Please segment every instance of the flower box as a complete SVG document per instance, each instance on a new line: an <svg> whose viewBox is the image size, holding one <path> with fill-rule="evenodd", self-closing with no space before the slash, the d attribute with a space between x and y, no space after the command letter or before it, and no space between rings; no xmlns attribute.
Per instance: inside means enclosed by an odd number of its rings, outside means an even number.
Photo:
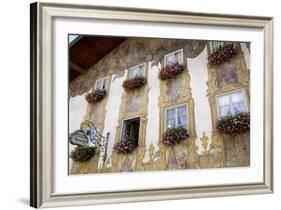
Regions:
<svg viewBox="0 0 281 210"><path fill-rule="evenodd" d="M86 99L88 103L92 103L101 101L106 95L106 90L98 90L100 89L93 91L92 93L88 93L86 96Z"/></svg>
<svg viewBox="0 0 281 210"><path fill-rule="evenodd" d="M131 153L137 146L138 145L131 140L123 140L119 142L114 145L113 150L118 153L125 154Z"/></svg>
<svg viewBox="0 0 281 210"><path fill-rule="evenodd" d="M94 147L85 146L85 147L78 146L71 152L70 157L75 161L77 161L82 162L90 160L94 155L95 157L96 152L96 148Z"/></svg>
<svg viewBox="0 0 281 210"><path fill-rule="evenodd" d="M221 47L213 53L208 56L208 64L212 66L214 65L218 65L224 63L228 61L235 56L236 56L237 52L233 44L229 44L231 45L226 45L222 47Z"/></svg>
<svg viewBox="0 0 281 210"><path fill-rule="evenodd" d="M144 77L136 77L134 78L125 80L123 83L122 87L123 85L123 87L126 91L140 88L145 85L146 85L147 81Z"/></svg>
<svg viewBox="0 0 281 210"><path fill-rule="evenodd" d="M234 135L245 133L249 131L250 129L250 113L239 113L239 114L228 116L222 118L217 121L217 129L220 133L225 134L232 136L236 136Z"/></svg>
<svg viewBox="0 0 281 210"><path fill-rule="evenodd" d="M187 131L188 130L182 127L172 127L167 129L163 136L162 143L166 145L174 145L179 143L184 140L186 140L189 136Z"/></svg>
<svg viewBox="0 0 281 210"><path fill-rule="evenodd" d="M184 66L179 64L180 63L175 63L173 64L169 64L165 66L165 67L160 70L159 75L159 79L162 80L166 80L171 79L177 77L177 75L178 75L184 71Z"/></svg>

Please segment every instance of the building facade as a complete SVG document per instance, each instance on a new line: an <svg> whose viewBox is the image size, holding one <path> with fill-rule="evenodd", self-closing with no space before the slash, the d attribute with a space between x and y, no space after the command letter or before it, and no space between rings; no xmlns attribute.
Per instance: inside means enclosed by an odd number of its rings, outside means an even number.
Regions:
<svg viewBox="0 0 281 210"><path fill-rule="evenodd" d="M221 65L208 66L208 56L222 46L225 42L164 39L128 38L90 68L86 74L80 76L69 84L69 134L79 129L87 129L91 127L89 121L95 125L95 131L108 138L102 138L102 141L106 141L106 147L101 150L100 154L85 162L74 161L70 158L69 170L71 174L78 174L103 172L148 171L209 168L232 167L245 167L250 165L250 132L233 136L224 135L219 133L216 128L217 119L225 116L242 112L250 112L250 48L249 43L233 43L237 52L236 56ZM168 127L184 126L188 131L189 136L187 140L173 146L162 145L162 138ZM184 65L184 71L174 79L168 80L160 80L158 75L160 70L165 66L174 62ZM114 145L123 139L127 135L134 136L138 146L131 154L119 154L113 150ZM131 91L126 91L122 86L124 81L138 76L144 76L147 82L145 86ZM106 89L106 97L97 103L88 103L85 99L87 93L97 89ZM93 134L94 141L98 141L99 135ZM75 147L70 144L70 152Z"/></svg>

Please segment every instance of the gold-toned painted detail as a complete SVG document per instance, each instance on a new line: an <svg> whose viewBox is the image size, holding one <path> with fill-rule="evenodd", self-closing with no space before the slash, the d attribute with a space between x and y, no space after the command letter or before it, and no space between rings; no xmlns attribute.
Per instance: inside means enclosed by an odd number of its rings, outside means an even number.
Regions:
<svg viewBox="0 0 281 210"><path fill-rule="evenodd" d="M159 136L159 140L158 144L164 155L162 159L161 167L165 165L166 169L173 169L180 168L183 161L180 157L186 156L187 160L186 160L188 168L199 168L198 161L197 152L197 148L195 144L196 134L195 125L194 102L192 95L190 84L190 75L188 71L188 65L186 56L183 51L183 64L186 70L174 79L160 82L160 95L158 99L160 125ZM173 147L172 149L166 146L161 143L163 135L165 131L165 110L170 107L176 106L179 105L186 105L187 115L188 132L189 134L188 143L182 143L179 145ZM169 87L171 82L175 82L176 79L179 84ZM163 59L161 62L161 68L165 64Z"/></svg>
<svg viewBox="0 0 281 210"><path fill-rule="evenodd" d="M92 127L89 122L93 122L98 129L98 132L102 134L104 129L105 118L107 110L106 111L106 106L108 102L108 95L111 85L111 79L112 79L111 75L110 75L106 77L108 80L107 91L107 95L104 99L97 103L92 104L90 103L87 104L87 109L80 126L81 129L84 129ZM102 158L104 157L95 157L88 162L90 168L88 170L92 173L94 173L98 171L98 163L103 161ZM71 172L73 170L77 173L79 173L79 166L76 164L80 165L81 171L85 171L85 167L82 167L82 165L87 163L79 164L75 161L73 161L73 163L71 167ZM100 79L102 78L97 78L96 81ZM94 89L94 88L95 87L91 88ZM96 163L91 163L94 162Z"/></svg>
<svg viewBox="0 0 281 210"><path fill-rule="evenodd" d="M219 134L216 129L217 113L216 96L222 94L229 92L243 89L246 97L247 107L250 108L250 74L247 68L242 51L238 49L238 55L229 62L230 65L235 65L235 72L237 76L237 81L230 83L225 82L222 84L218 79L217 66L208 67L207 96L211 112L212 132L210 137L205 131L197 135L195 122L194 101L190 84L190 77L186 55L183 53L183 64L186 70L175 79L166 81L160 81L160 94L158 98L159 116L159 135L158 146L152 143L148 146L146 142L147 116L148 112L147 108L149 100L158 100L156 99L148 99L149 87L147 86L131 91L123 91L120 104L118 120L116 126L115 143L119 142L121 137L123 121L129 119L140 117L140 122L139 139L138 146L132 153L124 155L113 152L109 154L105 164L109 167L102 168L98 168L98 164L92 163L102 160L90 160L88 166L78 163L74 163L71 171L74 173L82 173L134 171L161 170L191 168L214 168L230 166L237 163L239 166L244 164L249 166L249 152L247 148L249 144L249 134L242 135L235 138L235 141L228 136ZM179 106L180 105L186 105L189 139L175 146L169 147L162 144L162 138L165 131L165 113L167 108ZM92 120L102 134L104 127L107 97L99 103L88 105L84 120L81 124L81 128L85 128L90 127L85 120ZM203 153L198 155L198 147L195 142L198 137L203 147ZM149 64L145 64L145 77L148 77ZM164 65L164 56L160 61L159 70ZM145 154L148 154L149 161L144 162ZM229 154L231 147L236 147L236 149L231 150L235 156ZM192 48L196 49L197 45L195 42ZM206 51L210 53L209 44ZM128 70L126 70L127 75L124 76L128 78ZM109 81L109 88L111 81L111 75Z"/></svg>
<svg viewBox="0 0 281 210"><path fill-rule="evenodd" d="M147 85L144 87L130 91L123 91L121 100L121 104L119 108L119 115L117 124L116 129L115 143L119 142L121 137L122 127L123 121L129 119L139 117L140 119L139 139L138 146L135 151L130 154L124 155L113 152L112 157L112 162L114 158L114 164L112 164L112 171L120 171L124 164L124 157L130 158L130 167L127 159L126 158L125 166L128 165L128 168L131 168L131 170L144 170L143 165L143 160L145 152L146 144L145 139L146 135L147 115L148 95L149 89ZM130 100L135 96L139 96L138 104L135 105L134 109L130 109L130 111L128 111L127 107ZM149 65L145 64L145 78L149 77L148 76L148 66ZM128 71L127 74L128 77Z"/></svg>
<svg viewBox="0 0 281 210"><path fill-rule="evenodd" d="M229 142L233 138L226 135L222 135L217 132L216 128L216 124L218 117L218 113L216 101L216 96L225 93L243 89L245 91L246 101L247 107L250 112L250 71L247 69L242 50L238 44L235 45L238 50L238 54L227 63L235 65L237 78L236 82L228 84L224 84L223 86L219 86L218 82L217 73L217 66L208 66L207 95L211 111L212 124L212 128L213 132L212 132L210 149L207 153L211 155L206 159L210 160L208 163L210 167L224 167L228 165L226 158L224 142ZM208 44L207 47L208 55L210 52L210 47ZM206 165L200 161L202 167L206 167ZM248 140L250 141L249 135L247 135Z"/></svg>
<svg viewBox="0 0 281 210"><path fill-rule="evenodd" d="M149 154L149 161L151 161L151 163L154 159L154 155L155 149L153 144L151 143L149 146L149 150L148 148Z"/></svg>
<svg viewBox="0 0 281 210"><path fill-rule="evenodd" d="M199 156L197 152L198 151L198 147L195 143L196 138L194 137L189 137L188 142L188 168L193 168L197 169L200 168L199 161Z"/></svg>
<svg viewBox="0 0 281 210"><path fill-rule="evenodd" d="M200 139L202 143L204 149L204 153L208 152L207 151L209 137L207 136L205 130L202 135L202 137L200 137Z"/></svg>
<svg viewBox="0 0 281 210"><path fill-rule="evenodd" d="M195 41L192 47L193 51L196 51L200 46L200 42L199 41Z"/></svg>

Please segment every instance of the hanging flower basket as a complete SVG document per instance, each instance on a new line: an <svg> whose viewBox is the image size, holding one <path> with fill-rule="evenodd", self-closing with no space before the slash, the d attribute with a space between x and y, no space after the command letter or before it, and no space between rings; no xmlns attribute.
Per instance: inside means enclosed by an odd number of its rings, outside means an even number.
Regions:
<svg viewBox="0 0 281 210"><path fill-rule="evenodd" d="M131 153L137 146L137 144L130 140L123 140L119 142L114 145L113 150L118 153L125 154Z"/></svg>
<svg viewBox="0 0 281 210"><path fill-rule="evenodd" d="M168 145L174 145L179 143L184 140L186 140L189 136L189 135L186 128L181 127L171 127L173 128L168 128L164 134L162 141L163 144Z"/></svg>
<svg viewBox="0 0 281 210"><path fill-rule="evenodd" d="M75 161L83 162L86 161L90 160L94 155L95 157L96 151L95 147L84 146L86 147L77 146L71 153L70 157Z"/></svg>
<svg viewBox="0 0 281 210"><path fill-rule="evenodd" d="M208 64L213 66L214 65L218 65L224 63L228 61L235 56L236 56L237 52L233 44L229 44L219 48L218 50L208 56Z"/></svg>
<svg viewBox="0 0 281 210"><path fill-rule="evenodd" d="M184 66L179 64L180 63L175 63L173 64L169 64L165 66L165 67L160 70L159 75L159 79L162 80L166 80L174 78L178 75L184 71Z"/></svg>
<svg viewBox="0 0 281 210"><path fill-rule="evenodd" d="M98 90L100 89L93 91L92 93L88 93L86 96L86 99L88 103L92 103L101 101L106 95L106 90Z"/></svg>
<svg viewBox="0 0 281 210"><path fill-rule="evenodd" d="M250 113L239 113L239 114L228 116L222 118L217 121L217 128L220 133L225 134L232 136L236 136L234 135L245 133L249 131L250 129Z"/></svg>
<svg viewBox="0 0 281 210"><path fill-rule="evenodd" d="M140 88L145 85L147 84L147 80L143 77L136 77L132 79L128 79L124 81L122 87L123 85L123 87L126 91Z"/></svg>

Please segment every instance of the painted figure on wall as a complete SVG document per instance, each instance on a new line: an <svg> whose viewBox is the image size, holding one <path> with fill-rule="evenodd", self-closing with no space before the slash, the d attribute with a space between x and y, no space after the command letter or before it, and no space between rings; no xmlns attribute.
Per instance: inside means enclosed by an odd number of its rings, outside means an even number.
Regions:
<svg viewBox="0 0 281 210"><path fill-rule="evenodd" d="M230 84L234 84L238 82L238 80L236 70L236 65L231 63L225 63L223 64L222 64L216 68L217 79L218 85L219 87L223 87L225 85Z"/></svg>

